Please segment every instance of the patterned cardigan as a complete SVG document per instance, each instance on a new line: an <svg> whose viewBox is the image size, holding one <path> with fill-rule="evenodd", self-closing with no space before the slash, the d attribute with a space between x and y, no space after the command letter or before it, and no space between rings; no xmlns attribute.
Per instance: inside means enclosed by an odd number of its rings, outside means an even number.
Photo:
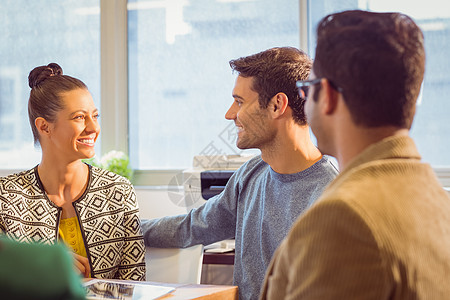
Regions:
<svg viewBox="0 0 450 300"><path fill-rule="evenodd" d="M138 207L135 193L130 181L114 173L89 165L89 181L86 189L82 196L73 203L79 222L91 269L91 276L95 278L138 280L145 280L145 251L138 213ZM41 182L36 167L30 170L0 178L0 232L15 240L22 242L37 242L45 244L56 244L59 238L58 231L62 209L49 200Z"/></svg>

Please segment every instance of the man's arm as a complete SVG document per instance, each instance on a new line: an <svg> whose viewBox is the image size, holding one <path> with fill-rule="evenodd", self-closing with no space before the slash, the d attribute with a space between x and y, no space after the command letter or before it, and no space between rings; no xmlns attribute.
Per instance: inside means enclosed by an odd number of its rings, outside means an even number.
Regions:
<svg viewBox="0 0 450 300"><path fill-rule="evenodd" d="M198 244L206 245L211 243L230 238L234 238L236 227L237 202L239 197L239 190L235 173L228 182L226 187L222 193L208 200L205 204L198 208L192 210L187 214L175 216L170 216L159 219L147 220L142 220L141 224L144 236L146 246L163 248L170 247L184 248Z"/></svg>
<svg viewBox="0 0 450 300"><path fill-rule="evenodd" d="M369 227L353 209L343 202L334 201L332 202L323 202L313 207L296 223L285 241L277 252L266 280L266 287L263 296L269 299L276 299L281 295L286 299L388 299L391 292L390 278L388 278L385 264L380 255L380 250Z"/></svg>

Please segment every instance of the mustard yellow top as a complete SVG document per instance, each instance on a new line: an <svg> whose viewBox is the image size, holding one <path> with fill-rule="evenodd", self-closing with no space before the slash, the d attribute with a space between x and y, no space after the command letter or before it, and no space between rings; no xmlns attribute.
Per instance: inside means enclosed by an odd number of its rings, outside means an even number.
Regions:
<svg viewBox="0 0 450 300"><path fill-rule="evenodd" d="M84 243L82 236L80 227L78 221L76 217L64 219L60 219L59 234L62 239L75 253L80 255L84 257L87 257L86 249Z"/></svg>

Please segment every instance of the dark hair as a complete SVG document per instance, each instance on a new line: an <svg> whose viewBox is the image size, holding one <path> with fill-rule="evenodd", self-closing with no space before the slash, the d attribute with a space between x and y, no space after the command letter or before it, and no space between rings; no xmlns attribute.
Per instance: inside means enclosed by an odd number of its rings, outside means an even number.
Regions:
<svg viewBox="0 0 450 300"><path fill-rule="evenodd" d="M356 124L366 127L393 126L410 129L413 121L416 100L419 94L425 67L425 55L423 33L410 17L400 13L377 13L355 10L328 15L319 22L317 29L317 45L313 68L316 77L325 77L343 90L342 94L351 114L353 120Z"/></svg>
<svg viewBox="0 0 450 300"><path fill-rule="evenodd" d="M39 144L39 135L35 123L36 118L41 117L45 119L49 122L56 122L56 113L64 108L64 104L61 98L61 94L67 92L77 89L87 89L87 86L80 80L63 74L62 68L57 63L51 63L46 66L40 66L33 69L28 76L28 80L31 90L28 105L28 112L29 120L32 130L35 144Z"/></svg>
<svg viewBox="0 0 450 300"><path fill-rule="evenodd" d="M304 112L304 102L299 96L295 81L307 79L311 70L312 62L310 58L302 51L292 47L281 47L279 48L272 48L253 55L229 61L232 71L237 71L241 77L253 77L253 85L252 89L259 94L259 103L261 108L267 108L270 99L278 93L282 92L286 94L288 98L288 104L293 111L293 118L299 125L306 125L306 118Z"/></svg>

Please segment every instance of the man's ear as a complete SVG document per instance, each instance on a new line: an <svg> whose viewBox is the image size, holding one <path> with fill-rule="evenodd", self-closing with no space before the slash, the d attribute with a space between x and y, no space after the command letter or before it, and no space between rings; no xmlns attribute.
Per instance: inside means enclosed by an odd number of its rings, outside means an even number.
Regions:
<svg viewBox="0 0 450 300"><path fill-rule="evenodd" d="M49 124L44 118L40 117L39 117L35 119L35 125L37 129L37 130L41 136L44 135L48 135L50 132Z"/></svg>
<svg viewBox="0 0 450 300"><path fill-rule="evenodd" d="M324 104L323 109L325 114L333 114L337 108L339 97L339 92L331 86L330 82L326 79L322 79L321 86L322 84L322 89L325 96L324 99Z"/></svg>
<svg viewBox="0 0 450 300"><path fill-rule="evenodd" d="M288 99L287 95L281 92L276 94L276 95L272 97L269 103L269 111L273 118L277 118L284 114L288 106Z"/></svg>

